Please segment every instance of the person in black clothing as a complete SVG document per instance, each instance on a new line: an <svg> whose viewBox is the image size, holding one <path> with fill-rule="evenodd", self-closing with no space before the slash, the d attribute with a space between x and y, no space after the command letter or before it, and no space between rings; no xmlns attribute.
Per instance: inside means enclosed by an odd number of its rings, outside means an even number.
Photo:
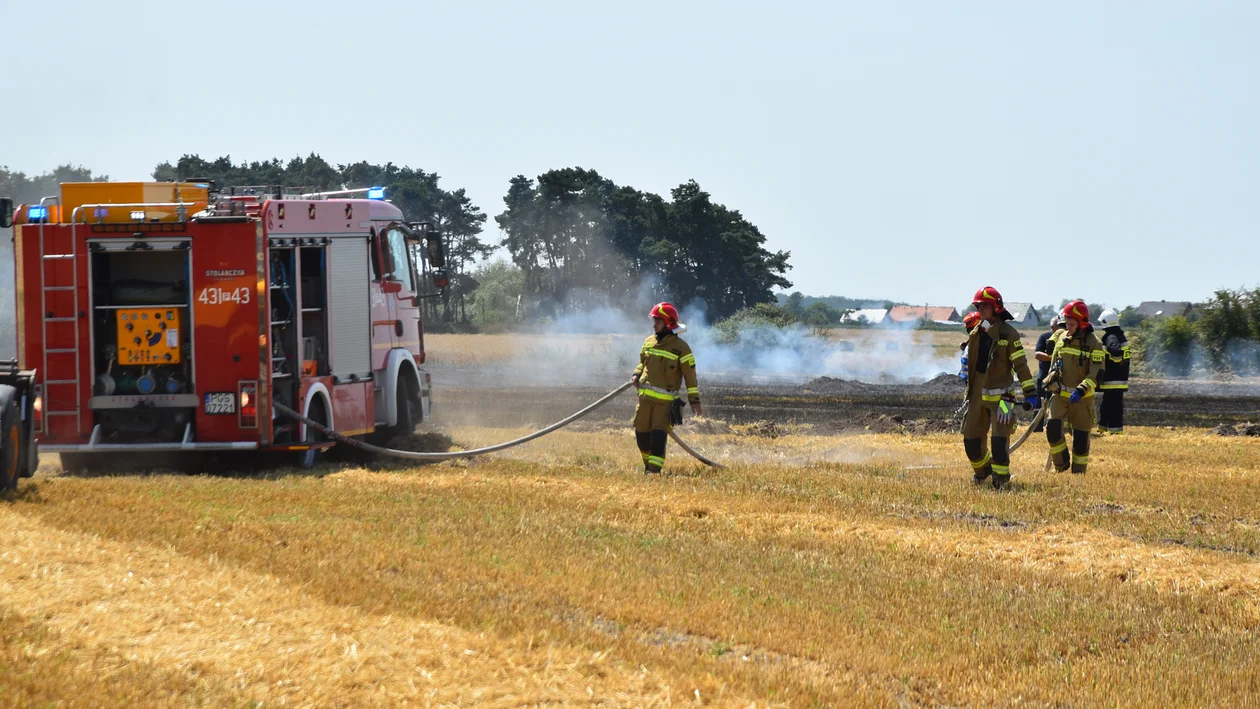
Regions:
<svg viewBox="0 0 1260 709"><path fill-rule="evenodd" d="M1101 314L1100 323L1103 327L1102 343L1107 352L1103 375L1098 388L1102 393L1099 421L1099 432L1115 435L1123 433L1124 406L1123 397L1128 388L1131 352L1125 334L1119 324L1116 310L1108 309Z"/></svg>
<svg viewBox="0 0 1260 709"><path fill-rule="evenodd" d="M1046 402L1046 394L1044 380L1049 375L1053 345L1051 338L1056 331L1065 327L1057 314L1050 320L1050 329L1039 336L1035 346L1035 356L1039 363L1039 372L1037 380L1038 394L1041 402ZM1037 424L1033 432L1043 432L1045 424L1044 417Z"/></svg>

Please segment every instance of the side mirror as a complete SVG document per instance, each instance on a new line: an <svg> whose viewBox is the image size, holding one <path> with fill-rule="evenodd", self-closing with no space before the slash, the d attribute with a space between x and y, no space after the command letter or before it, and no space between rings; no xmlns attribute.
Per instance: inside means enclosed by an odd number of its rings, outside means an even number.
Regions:
<svg viewBox="0 0 1260 709"><path fill-rule="evenodd" d="M0 228L10 228L13 224L14 207L12 199L8 198L0 198Z"/></svg>
<svg viewBox="0 0 1260 709"><path fill-rule="evenodd" d="M382 281L381 286L382 292L386 294L396 294L402 292L402 284L400 281L391 279Z"/></svg>
<svg viewBox="0 0 1260 709"><path fill-rule="evenodd" d="M446 288L449 284L449 278L447 272L442 269L436 269L431 274L431 279L435 288L442 290Z"/></svg>
<svg viewBox="0 0 1260 709"><path fill-rule="evenodd" d="M440 232L434 231L427 231L425 234L426 250L427 259L431 267L435 269L441 269L445 267L446 263L446 257Z"/></svg>

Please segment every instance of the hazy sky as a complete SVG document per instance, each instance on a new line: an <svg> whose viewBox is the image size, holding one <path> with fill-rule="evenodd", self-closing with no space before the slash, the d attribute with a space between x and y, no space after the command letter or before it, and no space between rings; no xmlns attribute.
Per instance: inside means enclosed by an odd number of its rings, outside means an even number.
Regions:
<svg viewBox="0 0 1260 709"><path fill-rule="evenodd" d="M741 211L767 234L770 248L791 250L795 287L805 292L960 304L981 284L996 284L1010 300L1054 301L1072 295L1119 305L1149 299L1201 299L1217 288L1260 284L1260 77L1260 2L596 2L308 2L214 3L42 1L5 3L0 61L8 80L0 127L0 164L35 174L65 162L79 163L117 179L146 179L154 165L187 152L252 160L317 152L331 162L390 161L438 172L447 188L463 186L488 215L498 214L510 177L574 165L595 169L615 182L661 193L692 177L717 200Z"/></svg>

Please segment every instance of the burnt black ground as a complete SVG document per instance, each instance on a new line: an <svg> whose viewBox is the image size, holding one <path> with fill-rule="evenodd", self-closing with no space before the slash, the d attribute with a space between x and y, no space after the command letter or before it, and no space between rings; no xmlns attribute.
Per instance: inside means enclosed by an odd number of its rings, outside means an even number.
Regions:
<svg viewBox="0 0 1260 709"><path fill-rule="evenodd" d="M963 388L954 375L946 374L922 384L885 385L821 378L803 384L795 382L740 384L727 377L701 383L706 416L733 423L768 421L784 424L810 424L818 434L863 429L880 416L896 416L908 421L947 421L962 402ZM607 386L541 384L506 386L502 380L483 384L474 372L434 372L434 425L539 426L554 422L604 395L619 383L611 376ZM1260 420L1260 385L1250 382L1198 382L1163 380L1135 380L1126 399L1126 424L1138 426L1187 426L1208 428ZM620 418L628 421L633 413L635 397L628 392L593 414L594 418Z"/></svg>

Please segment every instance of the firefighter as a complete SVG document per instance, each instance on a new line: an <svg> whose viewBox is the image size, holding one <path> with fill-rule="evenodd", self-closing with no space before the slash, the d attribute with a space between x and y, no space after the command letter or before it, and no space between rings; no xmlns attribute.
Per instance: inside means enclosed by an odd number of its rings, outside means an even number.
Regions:
<svg viewBox="0 0 1260 709"><path fill-rule="evenodd" d="M969 335L982 318L979 312L974 310L967 313L963 318L964 329ZM964 351L967 349L968 340L964 340L960 345L960 349Z"/></svg>
<svg viewBox="0 0 1260 709"><path fill-rule="evenodd" d="M963 425L964 449L974 471L974 482L979 484L991 476L994 490L1000 490L1010 482L1009 439L1015 428L1015 405L1010 395L1014 382L1013 373L1019 376L1018 382L1026 401L1034 407L1038 406L1036 387L1018 331L1008 322L1013 318L1004 307L1002 296L994 287L986 286L976 292L972 302L982 319L969 333L966 354L963 358L965 378L968 382L968 405ZM985 438L991 431L992 450L987 450Z"/></svg>
<svg viewBox="0 0 1260 709"><path fill-rule="evenodd" d="M1053 335L1064 327L1058 314L1051 317L1050 329L1039 336L1035 346L1035 357L1038 361L1039 372L1037 380L1038 395L1044 407L1047 398L1044 381L1049 374L1051 365L1051 353L1053 346ZM1043 417L1034 428L1034 432L1042 432L1045 427L1045 417Z"/></svg>
<svg viewBox="0 0 1260 709"><path fill-rule="evenodd" d="M1102 344L1107 353L1101 378L1098 388L1102 393L1099 421L1099 431L1116 435L1123 433L1124 404L1123 397L1128 388L1131 352L1124 332L1119 323L1119 315L1114 309L1107 309L1100 315L1099 322L1103 329Z"/></svg>
<svg viewBox="0 0 1260 709"><path fill-rule="evenodd" d="M644 462L645 474L661 473L665 462L667 436L674 423L681 422L680 388L685 382L687 398L695 415L703 415L697 383L695 357L687 343L674 332L679 326L678 310L671 303L661 302L650 310L655 332L645 340L640 352L640 364L636 367L632 380L638 388L638 402L634 421L637 444Z"/></svg>
<svg viewBox="0 0 1260 709"><path fill-rule="evenodd" d="M1050 397L1046 433L1054 466L1060 473L1070 469L1073 474L1085 474L1088 466L1090 446L1090 435L1094 422L1094 394L1103 366L1106 351L1094 333L1087 304L1077 299L1067 304L1059 315L1067 327L1054 338L1051 372L1045 382ZM1072 449L1069 455L1064 431L1065 422L1072 427Z"/></svg>

